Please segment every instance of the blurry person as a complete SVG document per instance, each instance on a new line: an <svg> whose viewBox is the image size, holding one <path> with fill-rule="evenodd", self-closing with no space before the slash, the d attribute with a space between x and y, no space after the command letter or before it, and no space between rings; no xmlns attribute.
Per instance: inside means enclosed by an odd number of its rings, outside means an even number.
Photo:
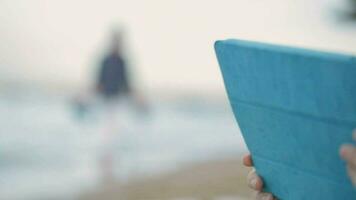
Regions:
<svg viewBox="0 0 356 200"><path fill-rule="evenodd" d="M99 167L103 181L106 182L110 182L114 179L113 154L111 147L113 140L115 140L114 136L119 132L121 128L119 122L122 122L122 117L123 108L127 100L131 100L132 94L132 89L130 83L126 61L123 55L122 33L116 30L111 33L108 50L101 62L97 78L96 87L96 91L98 95L103 101L105 109L104 129L102 131L103 141L102 152L99 158ZM118 117L121 119L115 119Z"/></svg>
<svg viewBox="0 0 356 200"><path fill-rule="evenodd" d="M347 171L350 178L355 188L356 188L356 146L349 144L345 144L341 146L340 151L340 155L342 159L346 161L347 165ZM258 176L254 168L249 173L247 177L248 182L248 186L252 189L256 191L256 200L274 200L276 199L272 194L268 193L262 192L263 188L263 182L262 178ZM250 154L243 157L243 164L248 167L253 167L253 162ZM353 132L353 137L356 142L356 128Z"/></svg>
<svg viewBox="0 0 356 200"><path fill-rule="evenodd" d="M115 115L118 104L132 97L131 93L132 93L128 72L126 61L123 55L122 33L116 30L114 30L111 34L109 42L108 49L101 61L99 67L97 78L95 85L95 94L100 97L100 100L102 100L105 106L107 118L105 119L111 127L118 122L114 122ZM79 94L74 97L72 101L74 113L77 119L81 119L85 118L88 113L89 109L92 105L93 94L92 91L88 92L88 91L81 90Z"/></svg>
<svg viewBox="0 0 356 200"><path fill-rule="evenodd" d="M140 96L137 92L134 94L131 84L130 77L128 71L129 71L126 62L123 52L122 33L118 31L113 31L111 38L107 55L105 55L101 63L99 74L96 88L99 95L104 99L105 103L112 107L120 101L127 100L135 106L135 111L138 111L140 115L147 113L148 108L145 100L141 94ZM109 112L113 114L113 108L109 108Z"/></svg>
<svg viewBox="0 0 356 200"><path fill-rule="evenodd" d="M108 49L101 62L97 77L96 88L96 92L101 99L104 105L104 126L102 132L103 145L102 152L99 159L99 167L101 171L103 180L106 182L111 182L114 178L114 162L114 153L112 147L116 145L112 144L118 139L120 132L125 131L123 124L128 116L126 114L127 108L132 109L130 111L140 111L147 110L146 102L143 97L133 90L131 83L127 61L124 55L125 51L123 43L123 33L116 30L111 33ZM142 112L138 113L142 116Z"/></svg>
<svg viewBox="0 0 356 200"><path fill-rule="evenodd" d="M97 90L99 94L105 99L110 101L115 100L123 96L127 96L131 94L131 90L128 75L126 62L123 56L122 51L121 39L122 35L117 31L113 31L110 46L107 54L102 61L98 79L97 86Z"/></svg>

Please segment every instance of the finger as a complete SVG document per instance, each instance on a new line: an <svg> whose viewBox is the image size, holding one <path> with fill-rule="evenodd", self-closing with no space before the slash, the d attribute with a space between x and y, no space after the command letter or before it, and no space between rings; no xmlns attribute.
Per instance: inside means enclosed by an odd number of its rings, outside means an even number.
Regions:
<svg viewBox="0 0 356 200"><path fill-rule="evenodd" d="M347 171L350 178L354 186L356 186L356 169L348 165L347 167Z"/></svg>
<svg viewBox="0 0 356 200"><path fill-rule="evenodd" d="M252 159L250 154L246 155L243 157L243 164L248 167L254 166L253 165Z"/></svg>
<svg viewBox="0 0 356 200"><path fill-rule="evenodd" d="M354 171L352 172L356 172L356 165L352 164L350 164L347 160L347 165L348 169Z"/></svg>
<svg viewBox="0 0 356 200"><path fill-rule="evenodd" d="M248 186L252 189L258 191L262 191L263 187L263 183L262 179L258 176L255 170L256 169L254 169L250 171L247 177Z"/></svg>
<svg viewBox="0 0 356 200"><path fill-rule="evenodd" d="M274 199L273 195L269 193L259 192L256 194L256 198L254 199L259 200L274 200Z"/></svg>
<svg viewBox="0 0 356 200"><path fill-rule="evenodd" d="M340 154L343 159L350 165L352 165L356 167L356 147L352 146L354 145L347 144L345 144L341 146L340 150Z"/></svg>

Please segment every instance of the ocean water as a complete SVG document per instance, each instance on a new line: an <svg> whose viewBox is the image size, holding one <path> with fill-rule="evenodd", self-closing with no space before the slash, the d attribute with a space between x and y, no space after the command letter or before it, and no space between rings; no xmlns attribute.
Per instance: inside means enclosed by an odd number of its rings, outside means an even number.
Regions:
<svg viewBox="0 0 356 200"><path fill-rule="evenodd" d="M167 172L192 163L210 159L216 159L236 155L247 150L226 100L212 103L203 99L167 100L161 100L151 97L149 111L143 115L123 103L112 116L115 120L108 122L107 109L99 103L93 103L86 118L78 119L75 114L68 98L61 96L48 96L36 94L27 94L20 97L8 95L2 97L0 101L0 199L71 199L85 190L89 190L101 182L104 169L110 168L111 176L121 181Z"/></svg>

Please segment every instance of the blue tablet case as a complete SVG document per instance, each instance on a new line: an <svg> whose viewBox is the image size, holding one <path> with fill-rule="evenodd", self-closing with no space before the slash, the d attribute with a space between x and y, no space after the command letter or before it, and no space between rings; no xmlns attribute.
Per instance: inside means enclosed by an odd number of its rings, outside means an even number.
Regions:
<svg viewBox="0 0 356 200"><path fill-rule="evenodd" d="M228 95L233 111L253 160L258 174L263 178L265 185L265 190L273 193L278 199L287 200L356 200L356 192L347 175L345 163L339 157L339 146L344 143L353 143L351 134L356 125L356 58L352 56L330 53L238 40L216 41L215 48Z"/></svg>

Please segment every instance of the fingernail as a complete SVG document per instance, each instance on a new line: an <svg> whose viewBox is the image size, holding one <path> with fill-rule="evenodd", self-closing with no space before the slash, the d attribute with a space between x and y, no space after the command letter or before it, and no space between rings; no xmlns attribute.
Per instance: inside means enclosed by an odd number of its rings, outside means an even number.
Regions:
<svg viewBox="0 0 356 200"><path fill-rule="evenodd" d="M251 184L253 188L256 188L257 186L257 178L253 178L251 181Z"/></svg>
<svg viewBox="0 0 356 200"><path fill-rule="evenodd" d="M250 179L248 183L249 187L253 189L256 189L257 180L258 179L254 177Z"/></svg>

